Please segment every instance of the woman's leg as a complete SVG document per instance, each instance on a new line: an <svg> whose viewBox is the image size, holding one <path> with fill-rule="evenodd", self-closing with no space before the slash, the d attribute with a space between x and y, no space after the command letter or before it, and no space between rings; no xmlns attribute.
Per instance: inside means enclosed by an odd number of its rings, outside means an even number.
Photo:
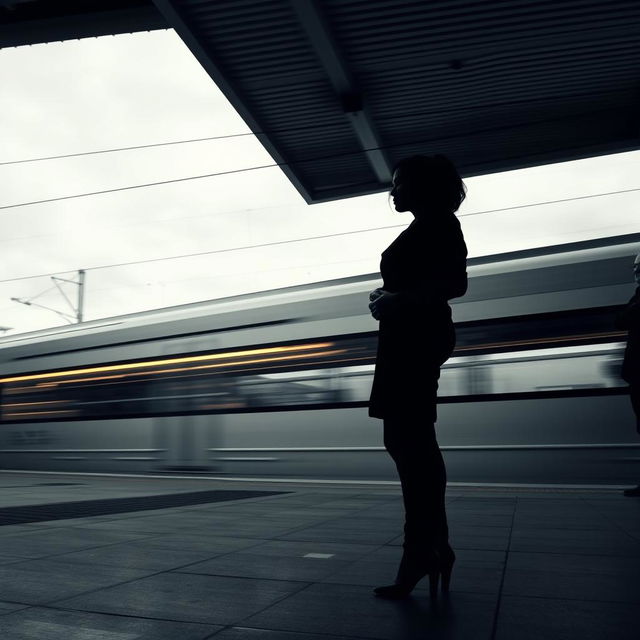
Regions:
<svg viewBox="0 0 640 640"><path fill-rule="evenodd" d="M405 551L413 556L448 547L448 529L445 506L446 470L436 439L433 422L423 422L419 416L403 413L384 420L384 437L385 447L395 462L401 482L405 510L404 545Z"/></svg>

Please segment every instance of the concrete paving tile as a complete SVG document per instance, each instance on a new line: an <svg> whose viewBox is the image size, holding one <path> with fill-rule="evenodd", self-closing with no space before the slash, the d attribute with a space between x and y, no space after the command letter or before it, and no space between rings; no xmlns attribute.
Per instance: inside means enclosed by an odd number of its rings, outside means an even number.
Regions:
<svg viewBox="0 0 640 640"><path fill-rule="evenodd" d="M432 604L426 594L418 594L404 601L389 601L374 597L368 587L345 585L316 584L243 621L241 625L277 630L388 640L440 639L455 640L490 640L496 597L483 595L456 594L439 604Z"/></svg>
<svg viewBox="0 0 640 640"><path fill-rule="evenodd" d="M486 513L491 515L508 514L513 513L516 508L517 500L515 497L498 498L483 498L481 493L476 495L459 497L451 503L450 508L454 510L467 510Z"/></svg>
<svg viewBox="0 0 640 640"><path fill-rule="evenodd" d="M401 515L403 512L403 507L401 498L400 498L391 504L376 505L357 512L358 515L361 514L366 517L374 519L387 519L394 518Z"/></svg>
<svg viewBox="0 0 640 640"><path fill-rule="evenodd" d="M215 635L215 640L362 640L358 638L343 636L310 634L306 633L286 632L280 630L276 631L265 629L259 629L243 627L235 627L225 630Z"/></svg>
<svg viewBox="0 0 640 640"><path fill-rule="evenodd" d="M13 603L9 602L0 602L0 615L3 615L29 607L29 605ZM2 630L1 626L0 630Z"/></svg>
<svg viewBox="0 0 640 640"><path fill-rule="evenodd" d="M340 510L345 511L360 510L365 508L370 504L363 500L355 498L345 498L343 499L330 501L323 503L323 508Z"/></svg>
<svg viewBox="0 0 640 640"><path fill-rule="evenodd" d="M190 551L203 552L211 552L211 557L225 553L242 550L265 542L269 539L253 538L245 538L238 535L234 536L210 535L198 535L188 532L176 534L176 533L163 535L145 540L145 542L150 548L163 549L173 549L182 550L186 549Z"/></svg>
<svg viewBox="0 0 640 640"><path fill-rule="evenodd" d="M38 530L30 524L23 524L19 525L8 525L0 526L0 540L6 537L10 537L17 534L23 535L33 533L37 533Z"/></svg>
<svg viewBox="0 0 640 640"><path fill-rule="evenodd" d="M183 531L200 535L208 535L209 533L221 536L241 536L245 538L267 538L285 535L298 528L298 524L283 527L282 523L254 522L242 520L232 522L216 523L200 527L184 528Z"/></svg>
<svg viewBox="0 0 640 640"><path fill-rule="evenodd" d="M141 618L112 616L101 614L33 607L4 617L2 621L3 637L13 640L174 640L203 640L224 627L210 625L150 620Z"/></svg>
<svg viewBox="0 0 640 640"><path fill-rule="evenodd" d="M450 528L458 528L484 526L487 527L511 527L512 523L512 515L496 515L456 513L448 513L448 520Z"/></svg>
<svg viewBox="0 0 640 640"><path fill-rule="evenodd" d="M452 576L451 588L452 592L495 594L499 592L506 553L497 551L456 550L457 557ZM385 547L376 551L321 580L324 583L348 584L372 587L393 583L402 553L402 549L395 547ZM417 590L428 590L428 581L424 578L417 586Z"/></svg>
<svg viewBox="0 0 640 640"><path fill-rule="evenodd" d="M327 519L344 517L349 514L362 511L359 509L348 509L328 508L321 505L309 506L296 506L282 505L278 506L272 505L268 507L261 504L259 508L238 508L232 512L240 516L255 515L266 515L274 517L295 517L301 514L308 517L315 517ZM213 511L208 513L214 513Z"/></svg>
<svg viewBox="0 0 640 640"><path fill-rule="evenodd" d="M22 562L26 559L23 557L12 555L0 555L0 565L11 564L17 562ZM0 545L1 548L1 542Z"/></svg>
<svg viewBox="0 0 640 640"><path fill-rule="evenodd" d="M70 630L92 629L98 639L123 640L129 628L95 624L101 618L188 626L207 625L208 636L225 640L284 640L427 639L489 638L512 522L514 526L498 628L498 640L552 640L630 637L614 625L610 634L604 625L607 616L628 616L629 606L637 610L635 596L640 555L626 550L640 548L640 502L613 495L588 497L583 493L560 494L449 489L446 500L456 557L449 605L431 606L424 580L407 602L388 602L372 597L371 587L392 582L402 551L402 501L398 489L384 493L339 489L308 491L305 487L293 493L241 502L192 505L162 510L0 527L0 599L0 618L5 621L34 610L66 612L78 623L34 617L36 633L24 637L77 639ZM97 478L91 478L74 499L93 499L167 493L169 486L186 492L204 487L201 480ZM29 608L15 602L47 602L16 597L1 590L5 585L22 585L22 595L46 596L48 587L69 605ZM42 561L13 556L19 540L23 551L59 554ZM48 501L68 501L70 494L52 487L46 495ZM35 490L26 486L11 504L28 504ZM591 633L579 619L587 610L598 633ZM328 559L301 559L308 553L333 555ZM23 636L0 633L1 638L22 640ZM147 637L164 639L159 627ZM183 639L183 628L175 627L173 637ZM47 531L50 535L39 547L36 540ZM561 621L564 615L575 618L570 625ZM268 578L228 577L235 574ZM1 544L7 539L11 554ZM8 575L17 566L21 573Z"/></svg>
<svg viewBox="0 0 640 640"><path fill-rule="evenodd" d="M181 522L179 517L175 516L164 516L160 517L151 517L129 518L117 520L87 522L76 526L85 529L108 530L117 530L146 533L178 532L189 528L189 526Z"/></svg>
<svg viewBox="0 0 640 640"><path fill-rule="evenodd" d="M344 543L318 542L297 541L269 541L243 550L243 553L268 556L295 557L301 557L309 553L313 553L332 554L337 560L350 561L355 560L372 552L379 548L378 545L371 545Z"/></svg>
<svg viewBox="0 0 640 640"><path fill-rule="evenodd" d="M372 545L379 544L385 544L394 538L396 534L385 531L364 531L357 529L347 529L325 526L314 526L287 534L276 536L282 540L315 541L320 542L349 542Z"/></svg>
<svg viewBox="0 0 640 640"><path fill-rule="evenodd" d="M155 525L152 523L148 523L141 519L126 519L128 520L108 521L97 521L95 522L89 521L75 525L74 527L82 530L93 531L110 531L130 533L139 535L141 537L157 535L163 533L174 533L187 530L182 527Z"/></svg>
<svg viewBox="0 0 640 640"><path fill-rule="evenodd" d="M177 621L232 625L299 590L304 587L305 583L270 580L259 580L169 572L148 577L129 583L58 602L55 605L62 608Z"/></svg>
<svg viewBox="0 0 640 640"><path fill-rule="evenodd" d="M218 549L217 553L210 548L198 551L187 548L183 549L173 549L169 552L149 545L144 542L138 542L112 545L84 550L55 556L51 558L58 562L74 564L106 565L116 567L145 569L151 572L168 570L177 568L210 559L221 553L227 553L227 549Z"/></svg>
<svg viewBox="0 0 640 640"><path fill-rule="evenodd" d="M506 527L494 527L474 526L476 527L451 528L450 533L450 537L451 545L456 549L465 549L488 550L505 551L509 545L509 538L510 530Z"/></svg>
<svg viewBox="0 0 640 640"><path fill-rule="evenodd" d="M453 525L450 528L450 538L452 546L456 549L465 549L488 550L505 551L509 544L509 536L510 532L509 528L503 527L487 527L483 526L467 527L461 527ZM403 544L403 535L398 535L384 544L398 547Z"/></svg>
<svg viewBox="0 0 640 640"><path fill-rule="evenodd" d="M4 555L11 555L24 558L42 558L47 556L123 542L143 539L147 536L135 533L99 531L70 528L66 529L40 530L34 533L3 538L0 547Z"/></svg>
<svg viewBox="0 0 640 640"><path fill-rule="evenodd" d="M553 598L570 598L574 600L594 600L606 602L633 602L640 603L640 593L637 588L640 571L640 558L624 558L613 556L595 556L560 554L550 555L534 553L510 552L508 560L503 591L505 595Z"/></svg>
<svg viewBox="0 0 640 640"><path fill-rule="evenodd" d="M640 557L640 547L634 539L623 532L617 531L591 530L568 530L537 528L514 530L511 539L510 550L524 552L573 553L581 553L591 555L614 555L629 557Z"/></svg>
<svg viewBox="0 0 640 640"><path fill-rule="evenodd" d="M129 514L109 514L111 515L93 516L52 520L47 520L28 523L23 526L34 528L56 528L78 526L91 523L122 519L118 516L127 515Z"/></svg>
<svg viewBox="0 0 640 640"><path fill-rule="evenodd" d="M232 553L218 558L194 564L176 571L183 573L191 573L209 575L230 576L308 582L318 581L348 564L344 561L328 558L268 556L261 556L256 554Z"/></svg>
<svg viewBox="0 0 640 640"><path fill-rule="evenodd" d="M540 598L529 598L509 596L502 597L495 640L539 640L544 638L556 640L602 640L606 638L618 640L638 640L638 604L628 604Z"/></svg>
<svg viewBox="0 0 640 640"><path fill-rule="evenodd" d="M514 520L513 527L515 531L535 529L543 525L545 529L578 530L586 530L615 531L617 528L616 524L603 518L584 517L580 518L574 517L570 514L556 517L552 519L538 515L517 515Z"/></svg>
<svg viewBox="0 0 640 640"><path fill-rule="evenodd" d="M577 501L561 501L555 502L550 499L543 501L538 501L528 504L524 502L520 502L516 510L516 516L536 516L542 514L552 515L555 517L562 517L571 516L577 518L590 518L595 519L603 517L601 511L591 505Z"/></svg>
<svg viewBox="0 0 640 640"><path fill-rule="evenodd" d="M542 490L541 494L531 493L526 493L517 497L518 509L527 508L537 508L544 505L548 505L550 509L554 508L563 509L567 505L576 510L589 508L588 498L584 498L590 494L581 491L577 492L561 492Z"/></svg>
<svg viewBox="0 0 640 640"><path fill-rule="evenodd" d="M354 518L346 518L339 520L333 520L323 523L319 523L314 526L329 531L342 533L343 532L365 535L372 531L383 535L396 536L399 530L402 531L402 520L378 521L372 520L360 521Z"/></svg>
<svg viewBox="0 0 640 640"><path fill-rule="evenodd" d="M309 520L300 514L293 516L284 516L280 517L273 514L254 514L250 516L225 515L221 517L216 514L207 514L200 516L180 517L188 529L197 529L199 528L208 529L212 527L225 527L243 525L262 526L267 525L270 527L274 527L278 526L282 528L296 526ZM259 519L259 522L251 522L255 518Z"/></svg>
<svg viewBox="0 0 640 640"><path fill-rule="evenodd" d="M41 604L76 595L95 589L129 581L149 575L152 571L104 566L74 565L48 560L30 560L18 563L0 566L0 599L15 602L34 604Z"/></svg>

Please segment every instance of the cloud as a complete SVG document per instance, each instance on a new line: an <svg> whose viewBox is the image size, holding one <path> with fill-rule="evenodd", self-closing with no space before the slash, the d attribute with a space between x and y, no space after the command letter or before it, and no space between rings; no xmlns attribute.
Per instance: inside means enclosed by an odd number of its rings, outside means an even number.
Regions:
<svg viewBox="0 0 640 640"><path fill-rule="evenodd" d="M385 193L308 206L278 168L261 170L0 211L0 247L3 257L3 279L50 272L73 274L78 269L404 224L411 220L392 211ZM153 32L0 50L2 161L247 132L248 128L173 31ZM94 271L87 273L86 317L90 319L307 282L372 272L378 270L379 254L398 232L396 228L361 234ZM250 167L273 163L265 150L252 136L28 164L0 166L0 205ZM461 218L471 256L637 231L637 210L640 199L638 193ZM468 178L469 195L460 214L640 186L637 178L640 152ZM0 324L25 331L63 323L54 313L10 303L10 296L29 298L53 286L48 277L0 284ZM55 287L37 300L59 310L69 310Z"/></svg>

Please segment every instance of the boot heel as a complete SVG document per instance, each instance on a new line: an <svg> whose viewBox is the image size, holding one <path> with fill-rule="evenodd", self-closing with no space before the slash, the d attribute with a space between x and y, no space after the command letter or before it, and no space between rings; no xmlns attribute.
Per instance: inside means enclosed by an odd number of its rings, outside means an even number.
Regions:
<svg viewBox="0 0 640 640"><path fill-rule="evenodd" d="M443 593L449 593L450 586L450 582L452 570L452 566L442 568L442 577L441 588Z"/></svg>
<svg viewBox="0 0 640 640"><path fill-rule="evenodd" d="M440 576L440 572L437 568L429 573L429 577L430 595L431 599L436 599L438 592L438 585Z"/></svg>

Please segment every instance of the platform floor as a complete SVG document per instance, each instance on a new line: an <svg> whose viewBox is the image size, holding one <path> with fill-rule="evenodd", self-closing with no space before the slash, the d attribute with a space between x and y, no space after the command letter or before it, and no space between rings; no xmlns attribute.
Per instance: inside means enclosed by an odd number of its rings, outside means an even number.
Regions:
<svg viewBox="0 0 640 640"><path fill-rule="evenodd" d="M620 492L528 490L451 489L447 494L452 541L458 557L449 598L432 604L422 583L408 601L383 601L372 596L372 586L392 582L401 551L401 499L396 487L223 482L204 479L108 477L0 472L0 516L24 518L31 511L8 508L48 504L59 517L61 504L100 500L102 505L126 498L169 496L204 491L284 491L222 502L211 502L44 521L41 507L33 512L36 521L0 526L0 638L12 640L338 640L356 639L539 640L637 639L640 604L640 498L624 498ZM138 510L141 501L117 503Z"/></svg>

